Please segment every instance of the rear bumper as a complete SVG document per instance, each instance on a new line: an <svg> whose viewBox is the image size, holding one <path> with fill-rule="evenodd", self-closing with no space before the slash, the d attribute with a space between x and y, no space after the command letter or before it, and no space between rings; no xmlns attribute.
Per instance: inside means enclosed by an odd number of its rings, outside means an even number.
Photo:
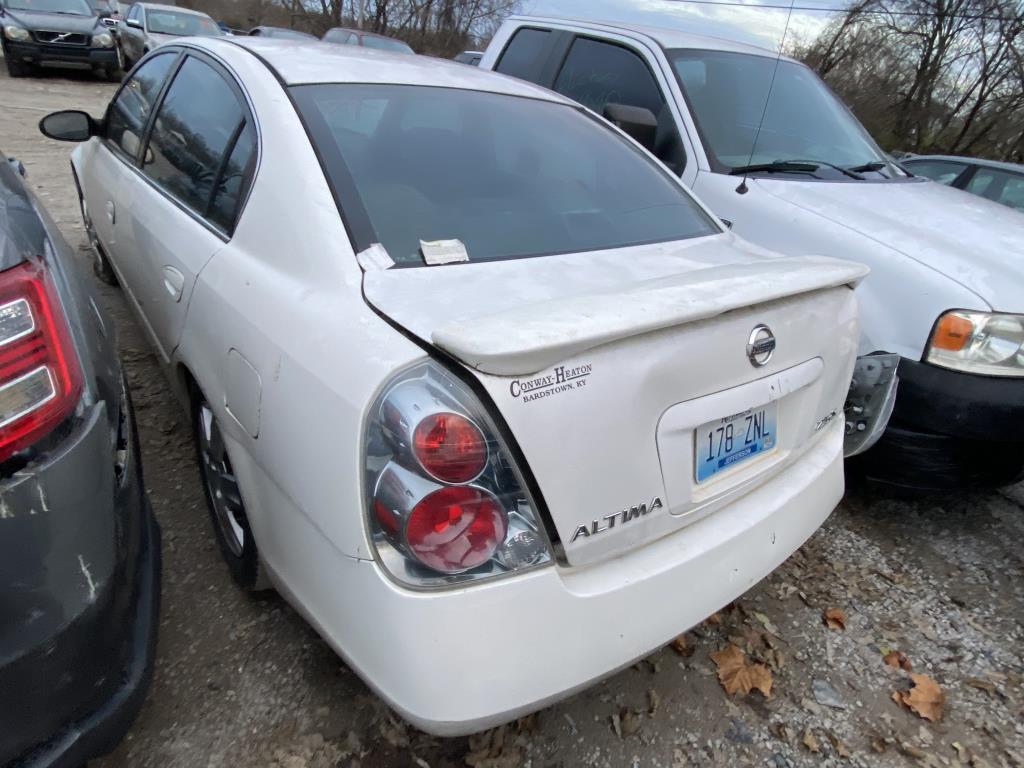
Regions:
<svg viewBox="0 0 1024 768"><path fill-rule="evenodd" d="M112 749L126 732L141 705L152 674L159 606L160 533L144 493L137 444L131 440L122 481L115 480L111 428L104 402L94 405L57 448L8 479L2 488L8 516L0 522L0 691L18 691L17 696L0 696L0 764L21 768L77 766Z"/></svg>
<svg viewBox="0 0 1024 768"><path fill-rule="evenodd" d="M877 445L867 453L859 464L868 479L884 484L918 490L940 490L1001 485L1013 482L1024 472L1024 379L989 377L962 373L919 362L902 359L899 368L900 385L890 425Z"/></svg>
<svg viewBox="0 0 1024 768"><path fill-rule="evenodd" d="M70 768L112 751L126 734L140 710L152 678L159 610L160 540L159 529L147 503L142 522L143 538L137 570L138 578L132 614L125 617L126 623L121 626L130 649L126 665L110 673L119 676L119 685L99 707L77 721L63 723L55 710L48 727L57 735L14 762L12 768ZM90 653L103 654L103 648L91 648Z"/></svg>
<svg viewBox="0 0 1024 768"><path fill-rule="evenodd" d="M115 48L94 48L82 46L64 46L34 42L17 42L4 40L4 55L20 62L36 64L52 63L75 67L91 67L117 65L117 54Z"/></svg>
<svg viewBox="0 0 1024 768"><path fill-rule="evenodd" d="M434 592L412 592L392 583L374 562L332 556L336 568L322 568L332 548L312 531L305 540L326 584L296 602L321 633L378 694L411 723L426 731L447 736L476 732L553 703L642 658L751 588L794 552L827 518L843 494L842 424L836 424L793 466L731 505L645 547L596 565L567 569L551 567L472 587Z"/></svg>

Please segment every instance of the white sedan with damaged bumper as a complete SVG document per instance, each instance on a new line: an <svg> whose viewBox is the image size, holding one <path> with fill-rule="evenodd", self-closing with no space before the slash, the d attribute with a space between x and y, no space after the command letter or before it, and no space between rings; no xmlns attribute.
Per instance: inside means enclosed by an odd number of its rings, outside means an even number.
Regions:
<svg viewBox="0 0 1024 768"><path fill-rule="evenodd" d="M751 587L799 547L828 516L842 495L843 407L858 340L857 308L852 287L866 272L859 264L824 258L780 258L733 235L633 140L556 94L517 80L438 60L298 42L235 38L184 41L159 48L137 65L100 122L74 111L50 115L41 126L50 137L82 141L72 157L99 276L122 285L191 413L214 526L226 563L243 589L273 584L379 694L415 725L440 735L471 732L539 708L646 655Z"/></svg>

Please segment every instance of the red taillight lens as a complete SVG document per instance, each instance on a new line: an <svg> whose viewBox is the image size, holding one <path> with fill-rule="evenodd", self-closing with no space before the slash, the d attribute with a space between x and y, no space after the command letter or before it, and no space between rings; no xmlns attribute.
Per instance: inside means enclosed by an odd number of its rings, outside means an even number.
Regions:
<svg viewBox="0 0 1024 768"><path fill-rule="evenodd" d="M35 442L62 421L77 403L82 387L82 373L75 354L69 329L51 280L42 265L26 262L0 273L0 462Z"/></svg>
<svg viewBox="0 0 1024 768"><path fill-rule="evenodd" d="M425 470L436 479L450 483L466 483L477 477L486 466L488 454L487 442L480 429L466 417L450 412L430 414L418 424L413 435L413 450L417 459Z"/></svg>
<svg viewBox="0 0 1024 768"><path fill-rule="evenodd" d="M429 567L444 573L458 573L481 565L492 557L497 547L505 538L507 523L500 504L494 496L482 489L469 486L456 486L438 489L424 498L411 510L406 527L406 543L416 558Z"/></svg>

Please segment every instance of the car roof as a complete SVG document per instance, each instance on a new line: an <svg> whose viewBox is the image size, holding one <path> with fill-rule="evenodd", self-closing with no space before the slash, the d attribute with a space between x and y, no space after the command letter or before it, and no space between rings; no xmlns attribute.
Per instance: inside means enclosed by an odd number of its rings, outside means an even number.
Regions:
<svg viewBox="0 0 1024 768"><path fill-rule="evenodd" d="M147 9L169 11L173 11L188 15L209 16L204 12L173 5L156 3L142 2L136 4L141 6Z"/></svg>
<svg viewBox="0 0 1024 768"><path fill-rule="evenodd" d="M572 17L515 15L508 20L523 23L544 25L548 23L563 24L600 32L622 33L626 32L644 36L651 39L664 49L686 49L713 50L744 53L774 58L779 58L778 52L752 45L714 36L695 34L672 28L651 26L615 21L602 21L586 20ZM782 60L793 61L790 57L782 56Z"/></svg>
<svg viewBox="0 0 1024 768"><path fill-rule="evenodd" d="M1024 165L1001 161L992 160L981 158L968 157L951 155L914 155L904 158L899 162L910 162L922 160L937 161L948 161L1000 169L1019 174L1024 173Z"/></svg>
<svg viewBox="0 0 1024 768"><path fill-rule="evenodd" d="M314 40L307 41L243 36L244 37L191 39L190 45L222 52L222 46L236 46L250 51L270 66L287 85L327 83L372 83L434 86L491 92L571 104L569 100L551 91L521 80L438 58L345 45L324 45Z"/></svg>
<svg viewBox="0 0 1024 768"><path fill-rule="evenodd" d="M399 39L371 31L345 27L334 27L327 31L342 31L354 34L361 37L373 37L404 42Z"/></svg>

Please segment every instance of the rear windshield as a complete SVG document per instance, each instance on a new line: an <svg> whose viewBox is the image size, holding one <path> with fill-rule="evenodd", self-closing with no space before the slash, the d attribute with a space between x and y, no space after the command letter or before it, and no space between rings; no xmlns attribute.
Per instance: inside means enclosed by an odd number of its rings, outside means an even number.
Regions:
<svg viewBox="0 0 1024 768"><path fill-rule="evenodd" d="M361 39L363 47L406 53L413 53L413 51L405 42L384 37L380 37L369 35L364 35Z"/></svg>
<svg viewBox="0 0 1024 768"><path fill-rule="evenodd" d="M715 224L657 164L603 125L573 106L492 93L434 87L398 85L326 84L293 87L293 94L321 154L358 248L379 241L398 265L423 265L420 241L457 239L463 242L470 262L603 249L690 238L720 232ZM370 232L357 231L364 210Z"/></svg>

